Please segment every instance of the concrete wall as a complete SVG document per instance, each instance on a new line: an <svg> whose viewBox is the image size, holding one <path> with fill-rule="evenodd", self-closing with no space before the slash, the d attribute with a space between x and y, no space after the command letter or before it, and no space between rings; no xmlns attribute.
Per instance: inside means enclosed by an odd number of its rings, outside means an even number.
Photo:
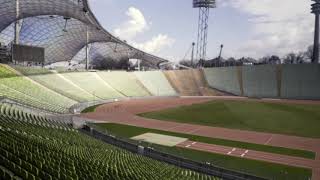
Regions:
<svg viewBox="0 0 320 180"><path fill-rule="evenodd" d="M273 98L296 99L320 99L320 65L308 64L298 64L296 65L269 65L251 66L233 67L213 68L209 68L204 70L207 81L211 87L220 90L237 95L241 95L249 97L262 98Z"/></svg>
<svg viewBox="0 0 320 180"><path fill-rule="evenodd" d="M253 97L279 97L278 88L278 84L277 71L278 67L275 65L262 65L260 66L246 66L242 67L242 76L243 84L244 96Z"/></svg>
<svg viewBox="0 0 320 180"><path fill-rule="evenodd" d="M223 67L221 68L208 68L204 69L204 72L207 80L210 87L236 95L241 95L242 93L241 87L240 83L241 79L238 74L240 69L237 67Z"/></svg>
<svg viewBox="0 0 320 180"><path fill-rule="evenodd" d="M281 97L285 98L296 99L320 99L320 65L307 64L304 64L300 65L283 65L282 69L281 92Z"/></svg>

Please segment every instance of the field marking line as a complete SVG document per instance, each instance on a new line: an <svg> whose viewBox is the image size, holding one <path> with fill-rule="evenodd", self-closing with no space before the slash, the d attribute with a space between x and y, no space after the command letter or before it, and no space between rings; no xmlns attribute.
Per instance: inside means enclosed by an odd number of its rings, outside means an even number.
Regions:
<svg viewBox="0 0 320 180"><path fill-rule="evenodd" d="M270 138L264 143L264 145L268 145L271 141L273 139L274 135L272 134Z"/></svg>

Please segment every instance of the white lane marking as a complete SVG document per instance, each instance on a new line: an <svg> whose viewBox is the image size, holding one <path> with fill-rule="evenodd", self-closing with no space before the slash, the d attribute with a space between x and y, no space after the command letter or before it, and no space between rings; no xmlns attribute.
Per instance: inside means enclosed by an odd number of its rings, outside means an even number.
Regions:
<svg viewBox="0 0 320 180"><path fill-rule="evenodd" d="M232 152L236 151L236 148L234 148L226 154L230 155Z"/></svg>
<svg viewBox="0 0 320 180"><path fill-rule="evenodd" d="M188 145L186 147L188 148L192 145Z"/></svg>
<svg viewBox="0 0 320 180"><path fill-rule="evenodd" d="M246 150L241 156L242 157L244 157L249 151L250 150Z"/></svg>
<svg viewBox="0 0 320 180"><path fill-rule="evenodd" d="M271 135L271 136L266 142L264 145L268 145L271 141L272 140L274 135Z"/></svg>
<svg viewBox="0 0 320 180"><path fill-rule="evenodd" d="M177 128L179 128L187 125L183 124L181 125L177 125L173 127L168 128L167 130L173 130Z"/></svg>
<svg viewBox="0 0 320 180"><path fill-rule="evenodd" d="M188 132L187 133L187 134L191 134L196 133L196 132L201 130L203 128L200 127L198 128L197 128Z"/></svg>
<svg viewBox="0 0 320 180"><path fill-rule="evenodd" d="M197 142L193 142L192 145L195 145L196 143Z"/></svg>

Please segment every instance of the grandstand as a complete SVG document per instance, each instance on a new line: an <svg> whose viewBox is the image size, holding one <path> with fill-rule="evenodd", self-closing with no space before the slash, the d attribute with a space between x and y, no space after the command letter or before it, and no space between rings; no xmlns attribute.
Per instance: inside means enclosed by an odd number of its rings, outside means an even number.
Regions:
<svg viewBox="0 0 320 180"><path fill-rule="evenodd" d="M142 152L131 152L127 149L105 141L94 135L92 127L86 122L72 120L79 117L78 112L88 107L94 110L97 105L135 99L154 99L158 102L167 98L173 101L171 105L176 105L178 98L190 100L182 96L218 96L229 95L255 98L302 99L320 100L320 65L276 65L250 66L160 71L160 64L168 61L147 53L133 47L110 33L102 27L91 11L87 0L0 0L0 64L0 76L0 179L109 179L121 180L126 179L193 179L197 180L220 179L210 175L221 175L221 171L214 169L206 162L198 162L173 155L166 154L167 161L160 158L151 158ZM96 70L95 62L103 61L126 62L136 58L151 71L132 72L113 70ZM26 55L15 60L11 47L22 45L45 50L43 62L28 59ZM129 122L119 105L109 109L108 119L102 115L105 121L115 118L113 110L120 110L114 113ZM246 174L225 169L227 180L229 175L236 174L247 176ZM177 127L168 127L168 129L191 128L187 123ZM70 64L61 68L51 68L62 62ZM181 162L191 162L191 168ZM199 101L207 101L206 97L201 97ZM140 143L137 147L143 148L144 143ZM85 131L85 127L89 127L89 133ZM203 166L210 170L204 172ZM135 119L141 118L134 114ZM151 105L155 110L157 105ZM146 149L153 149L147 145ZM90 122L95 120L85 119Z"/></svg>
<svg viewBox="0 0 320 180"><path fill-rule="evenodd" d="M169 82L161 71L150 71L148 72L135 72L135 74L142 84L155 96L174 96L178 95L175 91L171 86Z"/></svg>
<svg viewBox="0 0 320 180"><path fill-rule="evenodd" d="M1 76L0 77L1 95L6 96L15 100L23 102L29 105L33 106L54 112L67 113L69 107L76 103L76 101L70 99L40 85L30 79L20 75L20 74L13 69L8 66L4 65L0 65L0 72Z"/></svg>
<svg viewBox="0 0 320 180"><path fill-rule="evenodd" d="M94 72L75 72L71 73L60 73L61 75L62 76L72 82L78 87L82 89L86 92L90 94L95 96L98 99L109 99L123 97L123 95L114 89L107 83L103 80Z"/></svg>
<svg viewBox="0 0 320 180"><path fill-rule="evenodd" d="M111 72L101 71L102 72L97 72L97 73L104 81L110 85L119 92L127 97L143 97L152 95L150 93L141 83L134 75L133 73L130 73L118 71Z"/></svg>
<svg viewBox="0 0 320 180"><path fill-rule="evenodd" d="M30 114L23 113L17 109L2 104L0 107L1 112L0 117L0 156L1 160L0 171L0 177L7 179L35 179L39 178L44 179L136 179L212 179L218 179L213 177L182 169L147 158L143 157L101 142L79 132L68 125L50 120Z"/></svg>
<svg viewBox="0 0 320 180"><path fill-rule="evenodd" d="M69 81L60 74L55 71L52 71L42 68L26 67L20 66L13 66L16 70L20 72L26 76L48 88L53 90L67 97L76 101L81 102L91 101L95 99L95 98L92 94L85 91L75 84L73 82Z"/></svg>

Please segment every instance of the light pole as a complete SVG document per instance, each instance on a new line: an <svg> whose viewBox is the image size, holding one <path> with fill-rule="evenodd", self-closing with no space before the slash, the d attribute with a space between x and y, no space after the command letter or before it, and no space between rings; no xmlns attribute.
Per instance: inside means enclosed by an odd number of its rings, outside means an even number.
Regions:
<svg viewBox="0 0 320 180"><path fill-rule="evenodd" d="M193 69L194 59L194 50L195 44L193 41L192 45L192 49L191 58L191 66Z"/></svg>
<svg viewBox="0 0 320 180"><path fill-rule="evenodd" d="M219 57L219 61L221 61L222 50L223 50L224 45L222 43L220 47Z"/></svg>
<svg viewBox="0 0 320 180"><path fill-rule="evenodd" d="M316 2L311 5L312 6L311 11L314 15L315 13L315 27L314 42L313 55L312 59L312 63L316 63L315 64L319 63L319 27L319 22L320 6L320 0L312 0L312 1Z"/></svg>

